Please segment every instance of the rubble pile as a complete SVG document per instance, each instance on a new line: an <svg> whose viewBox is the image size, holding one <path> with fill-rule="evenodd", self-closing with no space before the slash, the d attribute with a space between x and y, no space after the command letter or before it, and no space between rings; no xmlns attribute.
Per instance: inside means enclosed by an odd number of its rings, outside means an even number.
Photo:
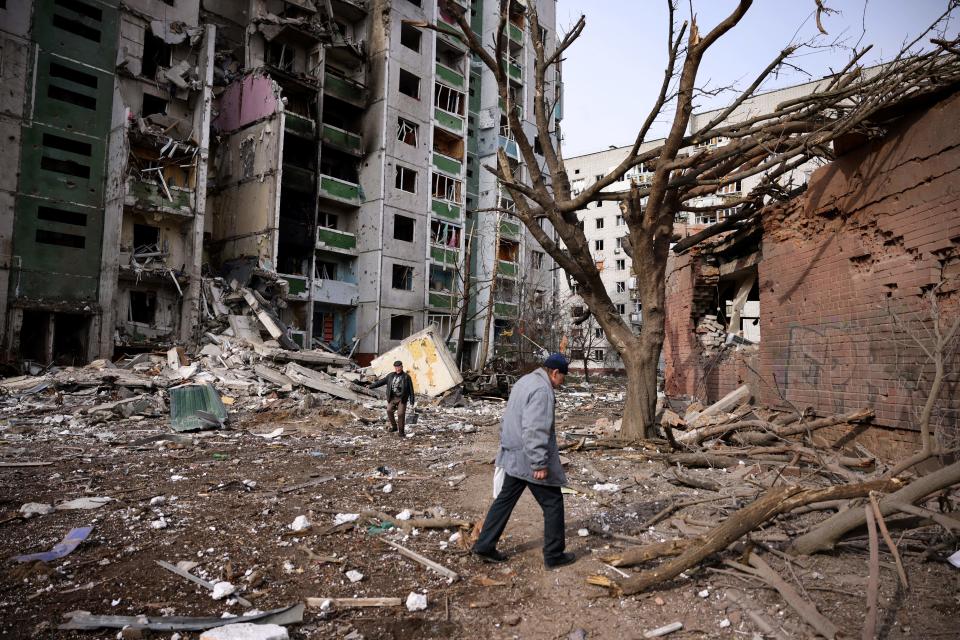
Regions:
<svg viewBox="0 0 960 640"><path fill-rule="evenodd" d="M704 349L704 354L709 356L723 349L726 342L727 335L725 327L717 321L716 315L705 315L703 319L698 323L695 330L699 340Z"/></svg>

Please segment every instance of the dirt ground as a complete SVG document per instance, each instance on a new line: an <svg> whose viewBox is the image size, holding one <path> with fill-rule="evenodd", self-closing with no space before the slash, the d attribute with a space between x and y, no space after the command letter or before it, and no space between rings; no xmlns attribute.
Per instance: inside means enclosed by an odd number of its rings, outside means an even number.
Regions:
<svg viewBox="0 0 960 640"><path fill-rule="evenodd" d="M601 532L634 536L648 542L699 533L748 500L718 495L670 484L661 463L640 460L629 451L576 451L565 454L572 487L616 483L617 491L566 495L567 541L578 562L550 572L541 564L542 518L530 494L522 497L499 548L512 557L502 565L482 564L466 550L469 529L451 542L455 530L379 530L360 518L352 529L329 531L337 515L368 510L481 521L489 504L501 401L475 401L463 409L422 406L411 436L403 440L385 431L376 402L361 410L344 401L262 398L256 408L237 410L229 429L177 437L162 416L117 418L97 423L75 417L76 409L104 398L68 397L52 409L49 397L4 404L0 421L0 462L43 461L44 467L0 467L0 549L3 558L50 549L73 527L94 526L90 537L64 559L45 564L4 562L0 582L0 638L114 638L119 630L58 631L66 613L79 610L108 615L240 615L250 609L231 599L213 600L208 590L158 566L155 561L198 563L190 572L212 582L227 580L258 610L269 610L316 598L427 595L427 609L410 613L405 607L330 610L308 607L302 624L288 627L293 638L642 638L644 632L679 620L684 626L669 638L769 638L727 594L734 590L782 630L783 637L812 637L812 632L772 589L728 571L720 558L649 593L618 599L584 581L593 574L618 577L598 556L626 545ZM881 638L959 638L960 572L926 550L943 542L944 533L935 526L896 532L910 579L909 590L899 589L890 554L881 553ZM769 562L849 636L859 636L864 618L867 571L865 535L859 535L833 552L787 562L768 553ZM572 438L622 410L622 390L614 386L569 389L559 395L558 430ZM24 520L15 517L24 502L55 504L85 495L114 498L98 509L61 511ZM455 583L388 548L380 538L390 539L459 573ZM672 500L717 497L643 531L640 525ZM750 484L750 463L738 468L688 472ZM773 528L756 536L773 550L783 547L792 531ZM289 527L301 515L313 525L298 534ZM812 513L790 524L817 522L824 514ZM357 583L346 578L348 570L364 574ZM152 632L145 637L171 638L172 632ZM281 427L278 438L260 437Z"/></svg>

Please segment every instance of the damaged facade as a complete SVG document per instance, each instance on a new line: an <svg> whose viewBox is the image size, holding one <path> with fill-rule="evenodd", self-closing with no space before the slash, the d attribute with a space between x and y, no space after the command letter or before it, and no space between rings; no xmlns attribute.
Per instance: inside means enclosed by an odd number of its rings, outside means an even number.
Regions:
<svg viewBox="0 0 960 640"><path fill-rule="evenodd" d="M933 324L935 314L944 328L957 319L960 284L960 217L957 212L955 186L960 164L955 123L960 106L960 95L954 93L933 104L908 104L878 121L885 134L874 141L849 140L837 150L840 158L812 174L806 193L782 205L769 206L759 222L671 259L667 285L666 394L713 401L742 384L749 384L757 400L830 414L873 406L876 427L862 427L858 436L875 454L895 457L905 442L914 447L920 411L928 397L934 373ZM955 446L960 409L955 376L947 376L930 422L944 446ZM957 370L957 349L944 353L946 372Z"/></svg>
<svg viewBox="0 0 960 640"><path fill-rule="evenodd" d="M488 311L497 314L489 335L503 322L516 322L525 289L515 282L533 282L538 301L553 297L553 271L521 224L474 211L501 205L498 184L480 168L511 136L496 126L503 120L492 75L473 64L460 41L415 24L455 25L436 0L391 3L384 0L186 0L178 2L74 0L41 0L1 9L5 90L0 118L10 147L0 185L4 216L0 328L6 360L74 364L111 354L196 343L215 303L203 279L218 275L235 290L249 286L272 307L290 348L332 347L364 362L432 323L453 337L461 317L466 317L468 345L482 338ZM514 0L511 13L509 66L519 101L532 115L532 98L522 79L532 55L524 21L526 2ZM477 33L493 32L499 2L462 0ZM489 310L485 303L495 257L499 262L496 302ZM554 1L542 1L541 21L553 25ZM471 296L464 295L465 273L471 273Z"/></svg>

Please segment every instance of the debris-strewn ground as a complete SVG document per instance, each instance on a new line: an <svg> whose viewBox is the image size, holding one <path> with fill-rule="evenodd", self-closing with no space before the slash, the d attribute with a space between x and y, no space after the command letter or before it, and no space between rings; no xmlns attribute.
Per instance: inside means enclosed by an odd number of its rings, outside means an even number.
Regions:
<svg viewBox="0 0 960 640"><path fill-rule="evenodd" d="M755 617L771 621L784 637L812 637L812 632L774 591L722 564L737 557L731 552L655 590L620 599L585 583L588 575L620 576L598 559L631 543L604 535L609 532L649 542L703 533L769 483L770 467L745 462L730 469L685 470L686 474L720 482L718 493L675 485L662 462L645 460L638 450L571 450L565 453L571 486L583 492L566 495L568 546L581 557L575 565L548 572L541 566L541 513L529 494L522 499L500 548L513 558L504 565L483 565L466 551L472 530L402 530L365 517L333 529L339 515L369 512L480 521L491 499L491 477L502 401L476 400L461 408L419 407L419 422L404 441L385 431L380 406L373 401L365 406L306 392L272 393L235 404L229 429L177 435L162 410L149 408L128 417L107 413L80 414L79 410L117 398L110 385L71 392L50 390L3 400L0 433L0 552L4 557L49 550L73 527L94 526L90 537L64 559L47 563L4 563L0 591L0 637L114 637L119 630L57 631L66 613L79 610L108 615L240 615L251 609L228 597L214 601L209 590L158 566L155 561L196 563L189 571L212 583L227 581L257 610L274 609L315 598L406 597L412 592L427 594L427 608L308 609L301 625L288 627L292 638L567 638L631 638L676 621L684 627L669 637L767 637ZM894 529L910 580L909 590L900 589L887 550L881 554L881 638L956 638L960 572L927 550L946 536L940 528ZM771 552L765 557L792 585L849 636L859 635L865 616L866 536L854 533L836 552L789 561ZM558 429L572 441L597 432L620 415L623 390L611 385L569 389L559 395ZM92 510L66 510L21 520L18 509L30 502L54 505L82 496L113 499ZM814 512L753 534L758 544L777 551L797 529L824 517ZM460 574L455 583L399 554L380 540L392 540ZM709 500L643 526L672 500ZM302 515L311 526L296 533L290 527ZM34 467L8 466L25 462L50 463ZM352 583L346 573L357 571L363 577ZM172 637L168 630L148 637Z"/></svg>

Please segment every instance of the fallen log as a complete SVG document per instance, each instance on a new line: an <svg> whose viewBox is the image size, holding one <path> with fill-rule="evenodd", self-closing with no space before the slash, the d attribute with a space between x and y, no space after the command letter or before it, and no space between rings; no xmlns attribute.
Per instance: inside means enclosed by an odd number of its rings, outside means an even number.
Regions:
<svg viewBox="0 0 960 640"><path fill-rule="evenodd" d="M641 592L655 585L673 578L696 565L708 556L720 551L774 517L803 505L831 500L866 496L871 491L891 491L901 487L900 483L881 480L876 480L865 483L842 485L824 488L806 489L798 485L772 487L752 503L732 514L719 525L703 536L681 553L677 558L622 582L612 582L610 589L613 594L630 595Z"/></svg>
<svg viewBox="0 0 960 640"><path fill-rule="evenodd" d="M695 430L682 433L677 439L680 444L691 445L699 444L702 441L715 436L719 436L732 431L749 431L759 429L763 429L773 431L776 427L771 423L761 420L743 420L745 421L731 422L703 427Z"/></svg>
<svg viewBox="0 0 960 640"><path fill-rule="evenodd" d="M681 443L685 444L693 441L694 435L698 427L702 426L705 421L711 417L720 413L727 412L748 401L752 395L749 386L744 385L732 391L716 402L699 412L686 417L687 424L695 429L682 434L676 439Z"/></svg>
<svg viewBox="0 0 960 640"><path fill-rule="evenodd" d="M662 557L679 555L693 544L700 540L697 538L672 540L635 547L628 548L617 554L601 556L601 560L615 567L626 567L633 566Z"/></svg>
<svg viewBox="0 0 960 640"><path fill-rule="evenodd" d="M862 509L850 509L832 516L810 531L797 538L787 551L792 555L804 555L831 548L844 534L864 524L867 519ZM892 494L881 499L879 503L881 512L884 516L897 510L896 503L911 504L934 492L960 482L960 462L955 462L914 481Z"/></svg>
<svg viewBox="0 0 960 640"><path fill-rule="evenodd" d="M681 473L676 467L672 467L672 474L673 478L668 477L667 480L685 486L715 492L719 492L722 486L718 483L704 478L699 478L686 474Z"/></svg>
<svg viewBox="0 0 960 640"><path fill-rule="evenodd" d="M853 423L862 422L874 417L874 411L869 408L862 408L852 412L822 418L808 422L800 422L777 428L769 432L756 432L752 431L739 433L734 437L735 441L745 445L760 445L772 443L779 439L803 433L810 432L827 427L843 423Z"/></svg>

